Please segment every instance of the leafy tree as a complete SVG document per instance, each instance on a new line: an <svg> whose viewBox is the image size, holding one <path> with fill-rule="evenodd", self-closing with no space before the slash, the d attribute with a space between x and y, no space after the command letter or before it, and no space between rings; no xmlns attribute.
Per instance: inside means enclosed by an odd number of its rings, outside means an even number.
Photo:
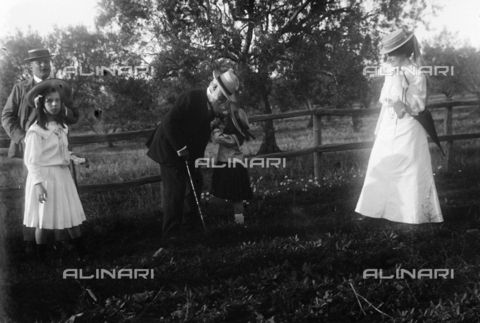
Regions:
<svg viewBox="0 0 480 323"><path fill-rule="evenodd" d="M462 83L464 88L466 92L474 94L477 96L477 100L480 100L480 51L474 47L468 46L464 46L458 50L458 54L455 61L459 66L458 74L462 79Z"/></svg>
<svg viewBox="0 0 480 323"><path fill-rule="evenodd" d="M302 74L315 82L297 81L310 84L312 92L315 88L327 89L329 97L316 99L344 105L352 100L354 93L346 91L354 83L352 75L357 74L361 66L353 56L361 56L374 51L378 38L377 28L388 28L394 24L409 23L419 18L426 5L424 1L393 0L388 2L372 1L373 9L367 10L361 1L291 0L278 1L256 0L242 0L230 1L208 0L204 1L192 0L102 0L100 6L103 10L97 20L100 27L119 26L123 34L127 34L138 42L147 40L161 50L157 57L157 78L160 83L170 83L173 91L193 86L206 85L212 69L222 64L229 65L234 68L242 83L241 98L245 106L260 109L266 114L271 113L275 87L289 87L289 80L296 79L296 71L290 71L298 65L295 61L297 57L305 57L310 45L325 51L325 58L314 65L317 71L325 66L338 81L333 83L329 77L324 80L310 72ZM275 152L279 150L275 141L273 121L264 122L264 138L259 153ZM291 98L299 99L298 93L292 91ZM346 63L354 60L349 69ZM306 63L303 70L308 70ZM372 38L365 37L371 33ZM364 85L359 84L360 91ZM330 46L338 51L330 50Z"/></svg>
<svg viewBox="0 0 480 323"><path fill-rule="evenodd" d="M324 36L322 32L305 39L304 43L295 47L296 55L290 68L284 69L285 73L274 88L273 98L285 109L294 106L306 106L310 109L314 107L345 108L350 108L359 101L363 107L369 106L370 92L369 79L363 75L363 70L367 63L367 58L374 60L373 51L371 47L371 36L363 37L358 31L352 30L350 37L346 38L339 33L332 32ZM309 126L313 123L311 118ZM357 50L361 48L361 54Z"/></svg>
<svg viewBox="0 0 480 323"><path fill-rule="evenodd" d="M133 54L128 50L129 44L125 37L109 32L89 32L83 25L64 29L56 29L47 38L47 44L57 52L54 61L59 75L70 81L74 89L74 97L78 107L83 113L84 121L94 131L98 133L109 133L121 130L143 129L147 125L153 126L152 118L155 105L154 90L144 74L134 75L134 66L140 66L142 62L138 55ZM116 67L121 66L131 66L132 70L125 69L124 74L120 75ZM111 75L110 70L116 75Z"/></svg>
<svg viewBox="0 0 480 323"><path fill-rule="evenodd" d="M448 66L448 73L445 74L435 73L429 77L431 90L434 92L444 94L447 100L451 100L454 95L465 93L464 76L461 72L462 70L458 58L461 54L462 50L458 48L457 35L450 32L445 28L430 42L424 41L423 56L426 66L432 66L434 72L435 71L434 67L444 66Z"/></svg>
<svg viewBox="0 0 480 323"><path fill-rule="evenodd" d="M156 124L155 119L156 96L155 83L150 82L151 75L125 73L119 76L116 67L121 66L140 66L143 62L140 56L131 52L128 37L109 31L101 31L89 32L85 26L71 26L63 29L57 28L44 38L35 33L30 32L26 34L19 32L2 40L2 46L7 48L6 54L0 57L0 77L2 108L15 82L22 78L26 78L31 76L28 63L23 62L31 48L48 48L54 56L52 60L53 75L65 79L72 85L74 104L80 110L82 117L80 123L85 123L94 131L98 133L107 133L122 130L142 129L146 127L152 127ZM101 73L103 67L113 70L116 76L110 76L109 72ZM79 75L91 72L89 76Z"/></svg>
<svg viewBox="0 0 480 323"><path fill-rule="evenodd" d="M9 35L1 39L0 38L0 43L4 49L0 55L0 105L2 110L10 94L14 84L31 76L32 74L29 62L24 60L28 57L28 51L35 48L42 48L44 43L42 37L37 33L30 29L25 33L18 31L14 35Z"/></svg>
<svg viewBox="0 0 480 323"><path fill-rule="evenodd" d="M97 111L101 111L101 115L97 115L97 119L102 121L101 125L104 132L116 132L117 130L128 131L144 129L146 125L154 126L156 123L152 122L153 112L152 106L155 100L151 93L155 92L151 88L151 83L144 79L137 79L132 76L127 78L120 78L108 81L106 86L102 88L99 94L94 101L94 106Z"/></svg>
<svg viewBox="0 0 480 323"><path fill-rule="evenodd" d="M43 43L41 37L38 33L34 32L29 28L26 33L19 31L12 35L7 36L1 39L0 40L1 47L5 49L0 50L0 114L3 109L13 88L14 84L25 79L29 78L32 74L30 63L24 60L28 57L28 50L35 48L41 48ZM6 134L4 128L0 127L1 134Z"/></svg>

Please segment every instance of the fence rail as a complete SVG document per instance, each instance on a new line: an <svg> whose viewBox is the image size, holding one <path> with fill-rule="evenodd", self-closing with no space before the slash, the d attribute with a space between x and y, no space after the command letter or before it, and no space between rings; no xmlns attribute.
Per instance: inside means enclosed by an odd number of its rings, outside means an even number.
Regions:
<svg viewBox="0 0 480 323"><path fill-rule="evenodd" d="M294 111L277 114L272 114L256 115L248 118L251 123L278 119L282 119L305 116L311 115L322 116L364 116L377 114L380 112L380 108L362 109L347 109L343 110L339 109L328 109L321 108L317 109ZM96 143L101 143L128 140L132 140L140 138L150 137L155 129L148 129L146 130L134 131L130 132L116 133L97 135L80 135L70 137L70 145L82 145ZM434 109L454 107L478 106L480 105L480 101L453 101L449 102L444 102L429 104L426 106L430 109ZM0 148L8 148L10 144L10 138L2 138L0 141Z"/></svg>
<svg viewBox="0 0 480 323"><path fill-rule="evenodd" d="M320 109L293 111L279 114L257 115L249 118L250 122L260 122L270 120L289 118L312 115L314 116L314 123L313 127L314 137L314 147L292 151L281 152L256 156L258 158L286 158L310 154L314 154L314 169L315 177L322 178L321 157L322 153L351 150L368 149L373 146L373 141L348 143L322 144L321 127L321 116L364 116L377 114L380 112L380 108L366 109L350 109L346 110L330 109ZM453 142L459 140L480 139L480 133L456 134L452 134L453 107L480 106L480 101L452 101L450 102L441 102L426 105L430 109L434 109L445 108L444 128L442 136L439 136L440 141L446 141L448 145L444 149L447 156L447 167L451 160L450 158L453 148ZM72 136L69 142L73 145L81 145L116 141L131 140L152 136L154 129L147 130L99 135L90 135ZM161 176L157 175L155 176L143 177L130 181L114 183L86 185L82 185L78 187L80 193L88 193L119 190L126 190L146 184L160 182ZM22 194L23 190L19 188L0 188L0 194L6 196L18 196ZM10 139L0 139L0 148L7 148L10 143Z"/></svg>

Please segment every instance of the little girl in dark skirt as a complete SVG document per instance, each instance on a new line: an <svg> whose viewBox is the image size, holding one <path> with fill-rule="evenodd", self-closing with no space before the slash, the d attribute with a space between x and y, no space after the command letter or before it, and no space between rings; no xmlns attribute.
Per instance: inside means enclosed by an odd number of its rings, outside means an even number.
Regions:
<svg viewBox="0 0 480 323"><path fill-rule="evenodd" d="M248 170L242 164L244 161L244 156L241 147L244 141L254 137L248 130L249 128L248 119L243 109L239 108L234 102L230 102L230 113L227 115L223 132L219 128L219 123L217 118L212 127L212 142L219 144L216 162L216 167L213 172L211 193L218 198L230 200L234 208L235 220L237 224L244 224L244 211L243 200L248 200L253 198L253 193L250 184Z"/></svg>

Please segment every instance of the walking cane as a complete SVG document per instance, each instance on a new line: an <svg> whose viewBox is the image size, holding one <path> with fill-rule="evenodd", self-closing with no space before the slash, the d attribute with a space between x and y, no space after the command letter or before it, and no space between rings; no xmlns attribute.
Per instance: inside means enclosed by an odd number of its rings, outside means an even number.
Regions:
<svg viewBox="0 0 480 323"><path fill-rule="evenodd" d="M207 232L206 227L204 221L204 220L199 203L194 185L192 179L192 178L187 160L185 160L187 170L189 177L190 182L195 198L198 209L201 219L205 232L206 234Z"/></svg>

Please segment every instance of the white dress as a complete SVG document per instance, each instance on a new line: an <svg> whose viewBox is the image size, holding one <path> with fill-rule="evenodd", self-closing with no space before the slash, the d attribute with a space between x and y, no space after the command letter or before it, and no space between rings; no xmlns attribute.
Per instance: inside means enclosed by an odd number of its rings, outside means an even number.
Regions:
<svg viewBox="0 0 480 323"><path fill-rule="evenodd" d="M383 218L391 221L414 224L432 222L442 222L443 218L432 171L431 161L426 132L417 120L407 113L400 120L391 106L387 103L388 99L395 101L399 98L411 108L414 114L424 110L426 94L426 81L425 76L410 72L416 67L408 60L402 66L405 76L402 72L386 76L380 99L382 108L375 132L376 137L368 165L364 184L355 211L365 216L376 218ZM407 89L406 95L402 96L404 89ZM406 75L408 82L403 79Z"/></svg>
<svg viewBox="0 0 480 323"><path fill-rule="evenodd" d="M55 122L50 122L46 131L35 123L28 129L25 139L25 147L24 162L28 170L26 186L24 222L24 226L45 229L64 229L80 225L86 218L69 167L71 152L68 151L68 128L63 128ZM47 199L43 204L39 202L34 184L41 182L47 191Z"/></svg>

